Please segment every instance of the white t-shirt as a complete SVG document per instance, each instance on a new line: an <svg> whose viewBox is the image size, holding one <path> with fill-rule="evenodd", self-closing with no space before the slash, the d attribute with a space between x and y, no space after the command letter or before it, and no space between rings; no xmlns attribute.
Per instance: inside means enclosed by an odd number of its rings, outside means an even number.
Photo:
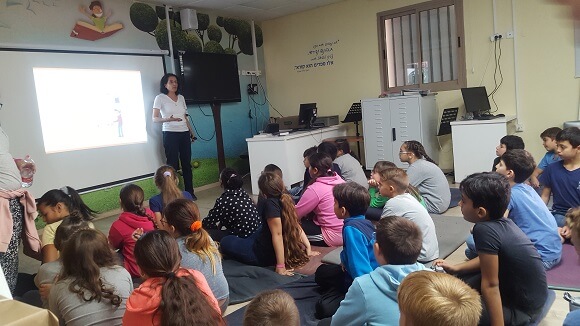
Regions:
<svg viewBox="0 0 580 326"><path fill-rule="evenodd" d="M181 118L182 121L163 122L162 131L178 132L189 131L186 121L186 105L184 97L182 95L178 95L178 101L173 101L170 97L165 94L160 94L155 97L153 108L155 109L159 109L161 114L161 118L168 118L173 115L174 118Z"/></svg>

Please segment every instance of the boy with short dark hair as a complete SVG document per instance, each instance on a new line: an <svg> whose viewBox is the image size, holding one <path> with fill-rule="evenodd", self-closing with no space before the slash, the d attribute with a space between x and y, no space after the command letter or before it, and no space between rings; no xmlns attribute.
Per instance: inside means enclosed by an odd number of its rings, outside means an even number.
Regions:
<svg viewBox="0 0 580 326"><path fill-rule="evenodd" d="M439 254L438 242L434 223L426 208L412 195L406 192L409 185L409 179L405 171L399 168L389 168L381 171L379 190L381 195L390 198L385 204L381 218L388 216L400 216L416 223L421 231L423 238L421 253L417 260L422 263L427 263L438 258Z"/></svg>
<svg viewBox="0 0 580 326"><path fill-rule="evenodd" d="M443 273L435 273L427 271L419 271L411 274L405 278L399 287L398 294L398 302L401 314L399 326L474 326L478 325L482 309L480 297L478 293L456 277Z"/></svg>
<svg viewBox="0 0 580 326"><path fill-rule="evenodd" d="M553 194L553 200L552 213L559 227L565 226L565 213L571 208L580 206L580 129L576 127L571 127L563 130L556 135L557 148L556 152L562 159L561 161L548 165L540 177L540 182L544 187L541 197L546 205Z"/></svg>
<svg viewBox="0 0 580 326"><path fill-rule="evenodd" d="M373 253L374 236L375 228L371 221L365 219L365 213L369 205L370 197L367 189L353 181L337 185L333 188L334 204L334 211L337 217L344 220L344 225L342 230L343 244L343 249L340 254L341 266L329 264L324 264L319 267L315 274L316 281L321 287L324 293L317 303L316 308L318 318L324 318L332 316L338 307L348 288L355 278L369 273L379 266Z"/></svg>
<svg viewBox="0 0 580 326"><path fill-rule="evenodd" d="M416 224L402 217L389 216L381 219L376 226L376 241L373 246L374 255L380 266L368 274L359 277L354 280L339 308L332 318L331 325L398 325L399 319L399 310L397 302L397 290L401 281L410 273L426 269L424 265L417 262L422 246L422 238L421 231Z"/></svg>
<svg viewBox="0 0 580 326"><path fill-rule="evenodd" d="M497 157L494 160L492 168L492 172L496 171L496 166L499 162L501 156L506 152L513 149L524 149L525 147L524 141L521 137L513 135L506 135L500 139L500 144L496 148L496 153Z"/></svg>
<svg viewBox="0 0 580 326"><path fill-rule="evenodd" d="M551 164L560 161L561 159L556 153L557 145L556 136L562 129L558 127L552 127L545 130L539 135L542 140L542 144L547 151L541 160L532 174L530 178L530 183L534 188L538 188L540 185L538 178L549 164Z"/></svg>
<svg viewBox="0 0 580 326"><path fill-rule="evenodd" d="M529 152L521 149L514 149L504 154L501 158L500 162L497 166L496 172L506 177L511 187L511 194L509 204L506 213L507 217L513 221L527 236L531 240L541 257L544 268L548 270L555 266L560 262L562 250L562 245L555 220L541 199L533 188L525 183L529 176L534 170L535 166L533 158ZM467 241L468 249L475 252L475 247L472 236Z"/></svg>
<svg viewBox="0 0 580 326"><path fill-rule="evenodd" d="M457 265L451 265L442 260L435 261L435 265L442 266L447 273L457 274L473 288L480 291L483 298L483 313L480 321L480 325L520 325L532 323L540 313L547 296L547 284L545 271L540 256L532 243L511 219L502 218L508 206L511 191L508 180L500 174L487 172L473 174L464 179L460 184L461 196L460 207L465 220L474 223L473 234L478 257Z"/></svg>

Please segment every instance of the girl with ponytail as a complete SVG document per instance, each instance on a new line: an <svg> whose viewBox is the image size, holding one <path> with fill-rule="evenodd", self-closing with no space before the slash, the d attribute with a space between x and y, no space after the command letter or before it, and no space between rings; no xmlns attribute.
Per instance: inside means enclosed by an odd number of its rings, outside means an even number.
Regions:
<svg viewBox="0 0 580 326"><path fill-rule="evenodd" d="M227 307L229 302L229 290L227 281L223 272L221 258L218 248L207 232L203 228L198 207L193 201L186 199L176 199L170 203L165 207L161 221L161 228L165 230L177 240L179 251L181 255L181 266L201 272L207 281L214 296L218 301L222 314Z"/></svg>
<svg viewBox="0 0 580 326"><path fill-rule="evenodd" d="M155 186L160 190L160 194L154 196L149 199L149 203L150 209L155 213L155 222L158 228L160 228L159 224L161 219L162 213L165 206L172 201L179 198L185 198L190 200L194 200L193 196L189 192L180 190L178 186L179 182L179 178L175 169L169 165L163 165L156 170L154 177Z"/></svg>
<svg viewBox="0 0 580 326"><path fill-rule="evenodd" d="M88 207L84 202L76 190L69 186L65 186L59 189L52 189L47 192L38 200L37 207L40 216L47 225L46 225L42 234L42 262L45 263L57 260L59 257L59 253L54 244L55 233L57 228L65 217L74 215L88 222L91 228L95 228L91 222L97 212Z"/></svg>
<svg viewBox="0 0 580 326"><path fill-rule="evenodd" d="M197 325L206 326L225 325L217 301L213 295L203 274L197 270L181 268L181 254L177 243L170 234L163 230L156 230L144 234L137 242L135 248L135 256L141 271L144 282L132 293L127 302L127 306L123 319L123 325L162 325L166 326L181 325Z"/></svg>
<svg viewBox="0 0 580 326"><path fill-rule="evenodd" d="M117 220L113 222L110 228L108 237L110 245L115 249L118 249L122 256L124 266L133 278L139 278L141 274L136 263L134 255L134 249L136 240L132 237L132 233L138 228L142 232L152 231L155 228L154 223L154 213L143 205L144 199L144 194L143 189L134 184L128 184L123 187L120 192L120 203L123 211Z"/></svg>
<svg viewBox="0 0 580 326"><path fill-rule="evenodd" d="M316 153L309 157L310 166L309 171L311 179L299 201L296 205L296 212L299 219L302 219L301 224L311 244L318 246L340 246L343 244L342 233L343 221L337 218L334 212L334 198L332 193L334 186L345 182L341 177L331 170L332 164L332 159L328 154L322 153Z"/></svg>
<svg viewBox="0 0 580 326"><path fill-rule="evenodd" d="M409 180L409 184L417 188L418 192L422 195L429 213L441 214L449 208L451 197L449 184L443 172L427 154L422 144L417 141L411 140L403 143L400 148L399 157L401 162L405 162L409 164L407 172Z"/></svg>
<svg viewBox="0 0 580 326"><path fill-rule="evenodd" d="M219 241L226 235L234 235L245 238L251 235L260 227L261 223L259 215L255 205L250 197L242 187L243 183L242 176L235 170L231 168L225 168L220 174L221 185L224 191L220 197L216 199L214 206L203 220L203 226L210 234L214 240Z"/></svg>
<svg viewBox="0 0 580 326"><path fill-rule="evenodd" d="M222 252L246 264L262 266L270 266L275 265L275 270L278 274L292 276L292 269L305 265L309 260L309 256L320 254L316 252L312 252L308 241L298 222L292 197L286 193L284 184L279 175L271 172L264 172L260 177L258 181L259 188L264 199L259 211L262 218L262 228L249 237L244 239L234 236L225 236L220 243Z"/></svg>

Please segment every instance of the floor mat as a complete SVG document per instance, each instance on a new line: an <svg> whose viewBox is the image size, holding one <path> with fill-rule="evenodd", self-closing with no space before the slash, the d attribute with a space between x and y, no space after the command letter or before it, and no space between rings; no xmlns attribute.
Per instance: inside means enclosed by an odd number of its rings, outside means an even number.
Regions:
<svg viewBox="0 0 580 326"><path fill-rule="evenodd" d="M295 269L295 272L304 275L313 275L318 267L322 264L322 259L329 253L333 251L337 247L322 247L312 246L312 251L317 251L321 254L317 256L310 257L310 261L305 265L300 268Z"/></svg>
<svg viewBox="0 0 580 326"><path fill-rule="evenodd" d="M229 286L230 296L230 304L234 304L249 301L258 293L265 290L276 288L287 283L296 281L304 276L297 274L293 276L283 276L268 268L248 265L232 260L223 260L223 270Z"/></svg>
<svg viewBox="0 0 580 326"><path fill-rule="evenodd" d="M438 239L439 251L439 257L443 259L447 257L463 244L469 234L471 227L475 224L465 221L462 217L441 215L435 214L430 214L434 222Z"/></svg>
<svg viewBox="0 0 580 326"><path fill-rule="evenodd" d="M571 244L564 244L562 247L562 256L560 264L546 272L548 287L552 289L563 290L580 291L580 278L577 276L580 275L580 259L574 248Z"/></svg>

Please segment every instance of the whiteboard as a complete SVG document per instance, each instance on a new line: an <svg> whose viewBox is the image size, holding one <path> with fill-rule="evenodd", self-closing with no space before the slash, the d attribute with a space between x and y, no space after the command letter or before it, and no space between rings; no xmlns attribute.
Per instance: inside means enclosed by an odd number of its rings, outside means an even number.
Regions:
<svg viewBox="0 0 580 326"><path fill-rule="evenodd" d="M0 124L10 138L10 152L15 157L22 157L28 154L34 159L37 165L37 172L30 190L37 198L49 190L67 185L77 189L92 188L115 183L152 174L162 164L164 158L160 125L151 123L153 99L159 92L159 81L165 72L163 56L61 52L32 51L0 49L0 70L2 74L0 81L0 101L3 105L0 111ZM146 133L145 139L139 142L100 147L48 153L45 151L39 106L37 98L33 68L51 68L122 70L137 71L141 76L143 115L143 122ZM86 107L105 96L101 87L90 86L90 95L78 103L79 109ZM87 82L81 78L77 78L60 84L64 92L63 101L68 97L66 91L78 89L78 85ZM66 135L72 142L89 131L68 128L66 121L63 117L62 130L77 130ZM94 119L95 115L87 112L87 119Z"/></svg>

